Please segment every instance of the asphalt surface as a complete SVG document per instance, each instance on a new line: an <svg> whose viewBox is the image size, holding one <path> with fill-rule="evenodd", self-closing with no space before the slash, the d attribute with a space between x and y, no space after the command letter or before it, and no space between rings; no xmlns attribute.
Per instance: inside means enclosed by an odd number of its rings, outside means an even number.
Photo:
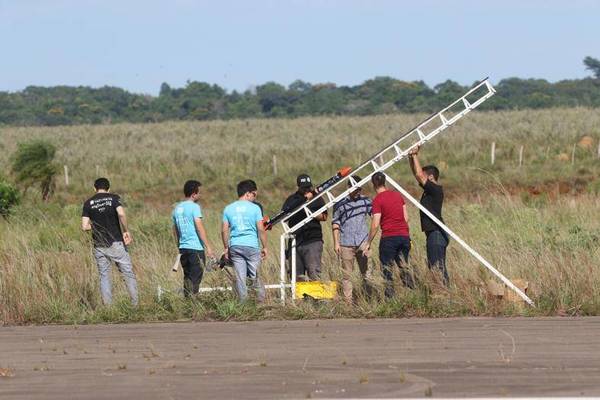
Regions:
<svg viewBox="0 0 600 400"><path fill-rule="evenodd" d="M32 326L0 328L0 399L139 399L227 398L236 399L449 397L600 396L600 318L484 318L371 320L347 320L178 323L77 326Z"/></svg>

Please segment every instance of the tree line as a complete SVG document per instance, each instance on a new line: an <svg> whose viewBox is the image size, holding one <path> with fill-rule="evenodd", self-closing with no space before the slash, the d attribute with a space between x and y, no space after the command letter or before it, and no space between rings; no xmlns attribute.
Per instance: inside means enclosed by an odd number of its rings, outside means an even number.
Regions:
<svg viewBox="0 0 600 400"><path fill-rule="evenodd" d="M215 84L193 81L189 81L183 88L172 88L166 83L161 84L159 96L135 94L120 88L106 86L101 88L60 86L50 87L30 86L19 92L0 92L0 124L11 125L40 125L44 126L125 122L158 122L168 120L197 120L334 115L370 115L396 113L435 112L462 94L469 88L450 80L431 87L422 81L403 81L388 77L377 77L355 86L340 86L330 83L313 84L298 80L286 87L274 82L268 82L243 92L234 91L230 92ZM591 57L585 57L584 64L593 76L584 79L564 80L554 83L541 79L510 78L502 80L495 86L498 94L482 105L481 109L494 110L583 106L588 107L600 107L600 61Z"/></svg>

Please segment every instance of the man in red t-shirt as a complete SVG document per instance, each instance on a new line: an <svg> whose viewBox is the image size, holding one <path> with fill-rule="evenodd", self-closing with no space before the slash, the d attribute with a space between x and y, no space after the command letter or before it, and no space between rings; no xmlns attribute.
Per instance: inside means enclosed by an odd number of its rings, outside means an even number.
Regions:
<svg viewBox="0 0 600 400"><path fill-rule="evenodd" d="M372 202L372 220L366 248L366 252L370 252L371 244L380 226L382 231L379 247L379 256L384 276L388 282L385 291L386 297L393 297L393 264L397 265L400 269L401 278L404 285L412 289L414 285L412 277L407 268L408 259L410 248L410 242L408 220L405 201L400 193L388 190L385 185L386 178L383 173L377 172L372 177L372 184L377 194Z"/></svg>

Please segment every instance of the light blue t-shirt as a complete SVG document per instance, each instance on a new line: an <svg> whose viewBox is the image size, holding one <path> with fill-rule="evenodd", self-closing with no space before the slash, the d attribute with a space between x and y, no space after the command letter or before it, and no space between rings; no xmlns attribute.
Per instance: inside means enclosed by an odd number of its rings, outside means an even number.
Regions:
<svg viewBox="0 0 600 400"><path fill-rule="evenodd" d="M229 246L246 246L259 249L259 242L257 222L262 220L262 213L260 207L254 203L246 200L239 200L226 206L223 213L223 222L228 222L230 229L230 235Z"/></svg>
<svg viewBox="0 0 600 400"><path fill-rule="evenodd" d="M180 202L176 205L173 211L172 216L173 221L179 233L179 249L201 250L204 249L196 230L194 219L197 218L202 218L201 207L192 201L188 200Z"/></svg>

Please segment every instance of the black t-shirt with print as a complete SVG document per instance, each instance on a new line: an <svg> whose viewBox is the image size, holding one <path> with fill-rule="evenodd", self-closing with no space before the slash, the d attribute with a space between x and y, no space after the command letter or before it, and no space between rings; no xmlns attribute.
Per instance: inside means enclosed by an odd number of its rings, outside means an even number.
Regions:
<svg viewBox="0 0 600 400"><path fill-rule="evenodd" d="M323 241L321 223L315 219L312 220L295 232L297 245L306 244L317 241ZM282 207L282 210L292 210L304 203L306 199L303 194L296 192L288 197ZM290 227L294 226L304 219L306 218L306 212L302 211L298 211L288 222ZM325 205L324 200L320 198L309 205L308 210L315 211Z"/></svg>
<svg viewBox="0 0 600 400"><path fill-rule="evenodd" d="M107 193L97 193L86 201L83 206L82 216L90 218L92 227L92 236L95 247L109 247L115 242L123 241L123 237L116 209L121 205L120 198L118 195Z"/></svg>
<svg viewBox="0 0 600 400"><path fill-rule="evenodd" d="M423 206L442 222L444 222L442 216L442 207L444 196L443 187L429 180L425 184L421 185L424 191L420 201ZM422 231L429 232L441 229L435 222L422 212L420 212L420 218Z"/></svg>

